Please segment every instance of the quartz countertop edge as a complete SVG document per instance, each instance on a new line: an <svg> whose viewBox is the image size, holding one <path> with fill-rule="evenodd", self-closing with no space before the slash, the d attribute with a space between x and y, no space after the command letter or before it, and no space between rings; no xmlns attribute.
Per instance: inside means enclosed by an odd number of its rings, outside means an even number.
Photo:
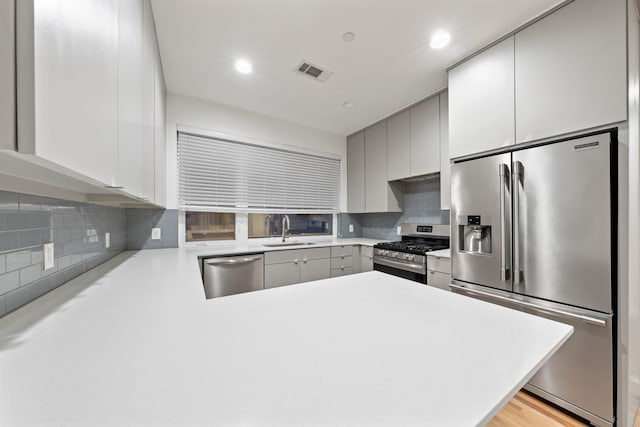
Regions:
<svg viewBox="0 0 640 427"><path fill-rule="evenodd" d="M0 320L0 426L93 426L298 425L432 425L457 427L483 425L501 408L571 334L573 327L375 271L206 300L194 251L182 248L124 252Z"/></svg>

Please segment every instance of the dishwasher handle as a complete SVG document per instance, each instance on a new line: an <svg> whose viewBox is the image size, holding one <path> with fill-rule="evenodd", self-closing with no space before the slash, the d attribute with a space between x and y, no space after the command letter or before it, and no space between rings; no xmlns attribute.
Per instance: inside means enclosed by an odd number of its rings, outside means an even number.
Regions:
<svg viewBox="0 0 640 427"><path fill-rule="evenodd" d="M253 262L258 261L262 258L258 257L251 257L253 258L235 259L231 259L217 260L213 259L211 260L207 260L206 263L208 265L238 265L245 264Z"/></svg>

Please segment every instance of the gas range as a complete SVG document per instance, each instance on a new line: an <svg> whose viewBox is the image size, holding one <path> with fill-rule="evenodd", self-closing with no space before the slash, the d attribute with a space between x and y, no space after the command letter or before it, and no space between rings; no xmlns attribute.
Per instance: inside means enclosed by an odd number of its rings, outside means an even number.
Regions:
<svg viewBox="0 0 640 427"><path fill-rule="evenodd" d="M428 252L449 248L449 225L419 224L402 224L401 229L402 241L381 243L374 245L373 269L406 278L426 284L427 277L426 256Z"/></svg>

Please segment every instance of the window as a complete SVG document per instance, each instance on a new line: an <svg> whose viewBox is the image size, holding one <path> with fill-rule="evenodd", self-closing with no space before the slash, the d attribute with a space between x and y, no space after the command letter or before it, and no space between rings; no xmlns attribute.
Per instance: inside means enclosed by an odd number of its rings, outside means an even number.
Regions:
<svg viewBox="0 0 640 427"><path fill-rule="evenodd" d="M325 235L332 235L333 214L288 214L290 222L289 227L289 235L296 236ZM248 218L248 238L266 238L282 235L282 227L284 214L275 214L249 213Z"/></svg>
<svg viewBox="0 0 640 427"><path fill-rule="evenodd" d="M218 240L235 240L235 213L203 212L187 211L185 214L185 241L192 242Z"/></svg>
<svg viewBox="0 0 640 427"><path fill-rule="evenodd" d="M339 211L340 180L340 159L296 152L288 150L179 132L178 137L178 207L187 210L243 212L314 213L335 213Z"/></svg>

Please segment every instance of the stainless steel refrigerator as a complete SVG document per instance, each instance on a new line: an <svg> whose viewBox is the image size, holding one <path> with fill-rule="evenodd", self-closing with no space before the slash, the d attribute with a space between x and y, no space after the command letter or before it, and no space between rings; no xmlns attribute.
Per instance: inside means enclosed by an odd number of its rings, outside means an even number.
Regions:
<svg viewBox="0 0 640 427"><path fill-rule="evenodd" d="M574 333L568 341L530 381L524 388L588 420L594 425L611 426L615 421L614 321L616 286L617 206L617 137L615 130L557 142L544 144L457 162L452 165L451 244L453 291L573 325Z"/></svg>

